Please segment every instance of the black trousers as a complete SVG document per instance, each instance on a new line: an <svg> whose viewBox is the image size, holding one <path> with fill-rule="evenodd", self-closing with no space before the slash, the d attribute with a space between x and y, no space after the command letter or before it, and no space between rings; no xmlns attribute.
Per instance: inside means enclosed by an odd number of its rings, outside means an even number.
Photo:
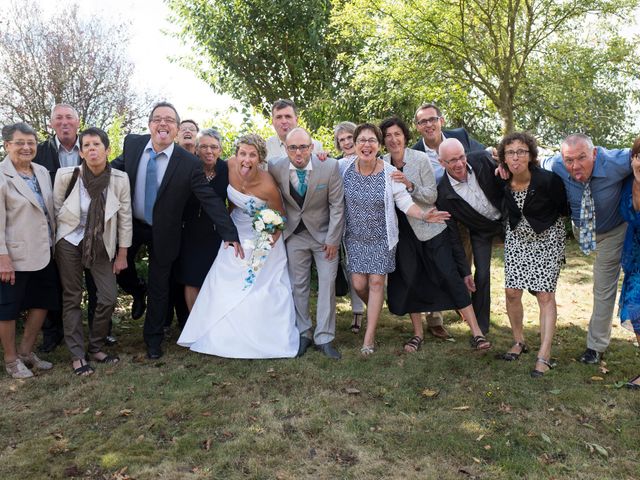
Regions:
<svg viewBox="0 0 640 480"><path fill-rule="evenodd" d="M145 343L149 349L159 349L164 336L164 328L169 308L169 300L172 262L159 262L155 253L152 238L152 227L134 218L133 225L133 234L132 245L128 250L127 259L128 267L117 276L118 283L125 292L132 295L144 295L146 289L148 299L143 331L143 335ZM136 270L135 259L139 249L146 244L149 254L148 276L147 287L139 278Z"/></svg>
<svg viewBox="0 0 640 480"><path fill-rule="evenodd" d="M490 307L491 303L490 296L490 273L491 261L493 238L488 238L475 235L471 234L471 245L473 253L473 260L475 268L474 276L474 280L476 287L476 291L472 293L472 302L479 326L483 334L488 333L490 324Z"/></svg>

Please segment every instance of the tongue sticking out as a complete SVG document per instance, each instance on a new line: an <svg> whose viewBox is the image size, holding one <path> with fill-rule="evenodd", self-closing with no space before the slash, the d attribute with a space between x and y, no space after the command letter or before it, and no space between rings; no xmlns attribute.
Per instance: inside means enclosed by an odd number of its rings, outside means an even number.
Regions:
<svg viewBox="0 0 640 480"><path fill-rule="evenodd" d="M163 140L167 139L168 135L168 132L164 131L159 131L158 134L159 138Z"/></svg>
<svg viewBox="0 0 640 480"><path fill-rule="evenodd" d="M243 165L241 165L240 170L240 174L243 176L245 176L250 172L251 168L247 166Z"/></svg>

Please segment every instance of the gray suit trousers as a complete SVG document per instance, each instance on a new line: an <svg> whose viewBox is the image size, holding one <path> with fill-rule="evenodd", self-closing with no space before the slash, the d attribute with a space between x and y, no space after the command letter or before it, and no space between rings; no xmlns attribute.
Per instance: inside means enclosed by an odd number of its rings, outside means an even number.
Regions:
<svg viewBox="0 0 640 480"><path fill-rule="evenodd" d="M318 274L318 292L316 322L316 327L313 336L314 343L318 345L333 341L335 336L336 314L335 281L339 260L339 255L330 261L325 258L325 253L322 249L323 245L316 241L306 230L297 234L292 234L286 241L289 274L292 286L296 315L296 325L302 335L311 337L312 329L312 322L309 310L309 303L312 259L315 263Z"/></svg>

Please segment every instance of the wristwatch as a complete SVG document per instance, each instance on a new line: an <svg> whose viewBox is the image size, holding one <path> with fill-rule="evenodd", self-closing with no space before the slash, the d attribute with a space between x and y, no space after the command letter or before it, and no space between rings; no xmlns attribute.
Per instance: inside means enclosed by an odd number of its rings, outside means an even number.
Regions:
<svg viewBox="0 0 640 480"><path fill-rule="evenodd" d="M409 194L412 194L414 192L415 188L415 185L412 181L410 189L408 186L406 189Z"/></svg>

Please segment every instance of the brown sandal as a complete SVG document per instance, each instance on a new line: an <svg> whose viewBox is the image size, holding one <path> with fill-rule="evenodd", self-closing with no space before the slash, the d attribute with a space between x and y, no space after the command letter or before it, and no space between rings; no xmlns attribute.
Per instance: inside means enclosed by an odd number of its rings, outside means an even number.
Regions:
<svg viewBox="0 0 640 480"><path fill-rule="evenodd" d="M353 316L353 322L350 328L352 333L357 334L360 332L361 327L362 323L363 315L362 313L354 313Z"/></svg>
<svg viewBox="0 0 640 480"><path fill-rule="evenodd" d="M421 337L416 335L416 336L411 337L405 344L404 342L404 351L407 353L414 353L420 350L421 347L425 340Z"/></svg>
<svg viewBox="0 0 640 480"><path fill-rule="evenodd" d="M470 343L472 348L478 351L490 349L492 345L491 344L483 335L479 335L473 337Z"/></svg>

